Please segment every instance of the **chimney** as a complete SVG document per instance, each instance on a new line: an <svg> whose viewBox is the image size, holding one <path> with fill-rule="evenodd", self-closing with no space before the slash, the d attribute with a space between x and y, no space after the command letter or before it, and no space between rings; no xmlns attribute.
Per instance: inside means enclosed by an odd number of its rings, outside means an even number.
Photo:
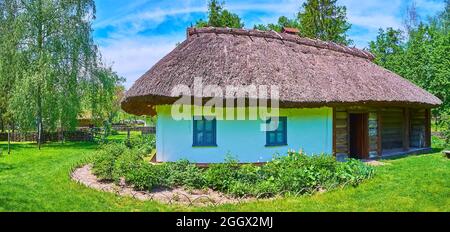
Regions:
<svg viewBox="0 0 450 232"><path fill-rule="evenodd" d="M282 33L285 33L294 35L298 35L299 31L300 33L299 29L295 28L283 27L282 29Z"/></svg>

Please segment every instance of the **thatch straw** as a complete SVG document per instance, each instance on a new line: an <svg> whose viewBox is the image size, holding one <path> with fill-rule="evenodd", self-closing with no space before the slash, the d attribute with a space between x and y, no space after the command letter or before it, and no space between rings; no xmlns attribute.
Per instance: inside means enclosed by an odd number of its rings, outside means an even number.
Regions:
<svg viewBox="0 0 450 232"><path fill-rule="evenodd" d="M432 107L441 104L440 100L431 94L399 76L373 63L373 55L369 52L332 43L309 39L284 33L268 32L256 30L213 28L203 28L201 29L188 29L188 38L141 77L126 94L122 102L122 108L129 113L138 114L154 114L152 106L163 104L170 104L178 99L171 97L171 92L174 86L182 84L193 87L194 77L202 77L204 85L234 86L245 85L278 85L280 89L280 107L308 107L344 105L369 105L427 107Z"/></svg>

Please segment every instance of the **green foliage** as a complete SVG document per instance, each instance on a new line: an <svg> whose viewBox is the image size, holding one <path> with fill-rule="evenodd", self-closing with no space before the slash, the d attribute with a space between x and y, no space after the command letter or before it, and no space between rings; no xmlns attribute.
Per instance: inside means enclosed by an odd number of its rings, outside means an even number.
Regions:
<svg viewBox="0 0 450 232"><path fill-rule="evenodd" d="M307 0L303 5L302 11L297 15L300 22L300 32L302 36L320 39L326 41L331 41L345 45L352 44L352 42L348 37L346 33L352 25L347 22L346 7L337 5L337 0Z"/></svg>
<svg viewBox="0 0 450 232"><path fill-rule="evenodd" d="M190 188L197 189L201 189L205 187L206 181L201 169L200 169L195 165L186 160L182 160L177 162L171 163L167 163L161 166L162 171L161 175L164 179L162 181L161 185L168 187L180 186L184 186Z"/></svg>
<svg viewBox="0 0 450 232"><path fill-rule="evenodd" d="M137 136L131 137L129 141L125 141L125 143L129 148L141 150L140 151L143 153L147 155L151 153L154 148L155 150L156 144L156 140L155 136L150 135L142 136L144 135L141 135Z"/></svg>
<svg viewBox="0 0 450 232"><path fill-rule="evenodd" d="M447 1L445 10L433 18L426 23L422 22L417 24L413 23L408 26L408 36L404 37L402 31L389 28L385 30L380 29L376 41L370 42L370 51L376 56L375 63L384 67L410 80L414 83L440 98L443 102L442 106L432 112L437 118L450 112L450 79L450 46L449 19L450 1Z"/></svg>
<svg viewBox="0 0 450 232"><path fill-rule="evenodd" d="M152 189L158 185L159 181L159 175L156 169L149 164L147 163L141 163L141 165L138 165L137 168L131 170L125 174L125 178L127 182L132 183L135 188L141 190L145 190Z"/></svg>
<svg viewBox="0 0 450 232"><path fill-rule="evenodd" d="M245 27L240 18L237 14L232 13L225 9L224 8L224 2L220 3L219 1L215 0L210 0L208 6L208 21L202 20L197 21L195 26L198 28L211 26L212 27L217 27L240 28Z"/></svg>
<svg viewBox="0 0 450 232"><path fill-rule="evenodd" d="M99 178L107 180L113 180L114 178L113 172L114 172L115 163L118 157L122 155L127 149L124 145L120 144L112 143L114 144L108 144L101 147L96 153L93 160L93 173L97 175Z"/></svg>
<svg viewBox="0 0 450 232"><path fill-rule="evenodd" d="M254 30L255 29L266 31L271 30L275 31L280 32L282 31L283 27L296 28L300 28L300 25L298 19L290 19L285 16L280 16L282 17L279 17L277 24L270 24L266 25L260 24L254 26Z"/></svg>
<svg viewBox="0 0 450 232"><path fill-rule="evenodd" d="M4 122L15 125L17 129L24 131L37 129L41 135L43 131L72 130L77 126L77 117L82 114L88 112L97 120L108 119L108 114L104 111L110 111L116 86L122 81L116 74L100 62L101 58L92 38L92 22L95 17L95 4L93 0L68 1L64 0L9 0L0 2L0 119Z"/></svg>
<svg viewBox="0 0 450 232"><path fill-rule="evenodd" d="M283 27L298 28L301 36L335 42L341 44L348 45L354 43L348 38L347 33L351 26L347 21L346 12L346 7L342 6L337 6L336 0L307 0L302 6L302 10L298 13L296 18L291 19L285 16L281 16L276 24L270 24L266 25L260 24L254 26L254 29L265 30L273 30L281 33Z"/></svg>
<svg viewBox="0 0 450 232"><path fill-rule="evenodd" d="M374 174L374 169L366 165L362 165L360 161L352 159L351 159L345 163L341 163L337 166L336 170L336 174L339 179L337 180L341 183L342 183L355 186L359 184L366 179L371 178Z"/></svg>
<svg viewBox="0 0 450 232"><path fill-rule="evenodd" d="M444 115L441 123L442 125L442 131L446 148L450 148L450 114L445 114L447 115Z"/></svg>
<svg viewBox="0 0 450 232"><path fill-rule="evenodd" d="M245 202L234 204L214 205L201 207L164 204L154 201L142 201L129 197L124 197L88 188L80 184L75 184L69 177L70 173L90 159L97 146L91 143L74 143L68 142L64 144L58 143L49 144L44 150L36 150L33 143L16 143L12 144L13 155L5 155L0 158L0 197L1 201L0 212L32 212L37 211L60 212L70 211L85 212L126 212L209 211L232 212L287 211L292 212L341 211L395 211L410 212L435 211L450 212L450 206L448 202L450 191L447 184L450 177L450 164L440 151L433 154L406 157L387 161L390 165L376 167L376 174L374 178L355 188L351 187L339 189L310 197L282 197L269 200ZM6 142L0 142L0 146L5 152Z"/></svg>
<svg viewBox="0 0 450 232"><path fill-rule="evenodd" d="M113 171L111 172L114 180L117 182L119 181L121 177L125 177L128 173L139 167L144 162L142 153L137 150L128 149L124 149L122 154L115 156L116 159L113 166Z"/></svg>
<svg viewBox="0 0 450 232"><path fill-rule="evenodd" d="M390 70L395 70L400 71L404 65L404 51L403 32L400 30L396 30L392 28L387 28L386 30L380 29L377 36L376 41L371 41L369 45L370 46L370 50L375 56L374 62ZM404 73L399 73L397 74L401 75Z"/></svg>
<svg viewBox="0 0 450 232"><path fill-rule="evenodd" d="M238 177L239 166L236 160L229 159L224 163L216 164L212 164L205 173L205 178L208 185L213 189L221 191L226 192Z"/></svg>

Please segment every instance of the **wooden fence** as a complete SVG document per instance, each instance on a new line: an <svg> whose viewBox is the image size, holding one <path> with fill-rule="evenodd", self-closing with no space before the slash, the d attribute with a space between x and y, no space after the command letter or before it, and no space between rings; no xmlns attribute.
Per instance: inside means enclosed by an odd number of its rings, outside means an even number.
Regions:
<svg viewBox="0 0 450 232"><path fill-rule="evenodd" d="M112 128L113 129L117 131L125 132L129 130L130 131L139 131L143 133L144 134L155 134L156 132L156 128L154 127L130 127L123 125L117 126L119 125L113 125Z"/></svg>
<svg viewBox="0 0 450 232"><path fill-rule="evenodd" d="M93 141L95 137L100 137L103 133L103 128L80 128L76 131L71 132L69 131L62 134L59 132L47 132L43 134L43 142L57 142L62 140L76 142L84 142ZM22 133L16 132L10 134L10 138L12 142L32 142L38 140L38 132L28 132ZM140 131L143 135L156 134L156 127L113 127L114 130L121 131ZM8 141L8 133L0 133L0 141Z"/></svg>
<svg viewBox="0 0 450 232"><path fill-rule="evenodd" d="M79 142L88 141L93 141L93 136L91 132L87 131L75 131L71 132L64 132L64 135L60 132L53 132L49 133L47 132L43 134L43 142L55 142L64 140L67 141ZM38 140L38 132L30 132L20 133L16 132L10 134L10 140L13 142L29 142ZM0 133L0 141L8 141L8 133Z"/></svg>

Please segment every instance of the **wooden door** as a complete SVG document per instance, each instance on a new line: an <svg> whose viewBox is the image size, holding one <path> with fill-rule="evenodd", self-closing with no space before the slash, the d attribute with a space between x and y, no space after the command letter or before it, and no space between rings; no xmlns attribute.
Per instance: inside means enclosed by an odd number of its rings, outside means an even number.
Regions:
<svg viewBox="0 0 450 232"><path fill-rule="evenodd" d="M366 159L370 158L369 157L369 152L368 119L368 113L356 113L354 114L350 114L349 117L350 124L349 128L350 140L350 158Z"/></svg>

